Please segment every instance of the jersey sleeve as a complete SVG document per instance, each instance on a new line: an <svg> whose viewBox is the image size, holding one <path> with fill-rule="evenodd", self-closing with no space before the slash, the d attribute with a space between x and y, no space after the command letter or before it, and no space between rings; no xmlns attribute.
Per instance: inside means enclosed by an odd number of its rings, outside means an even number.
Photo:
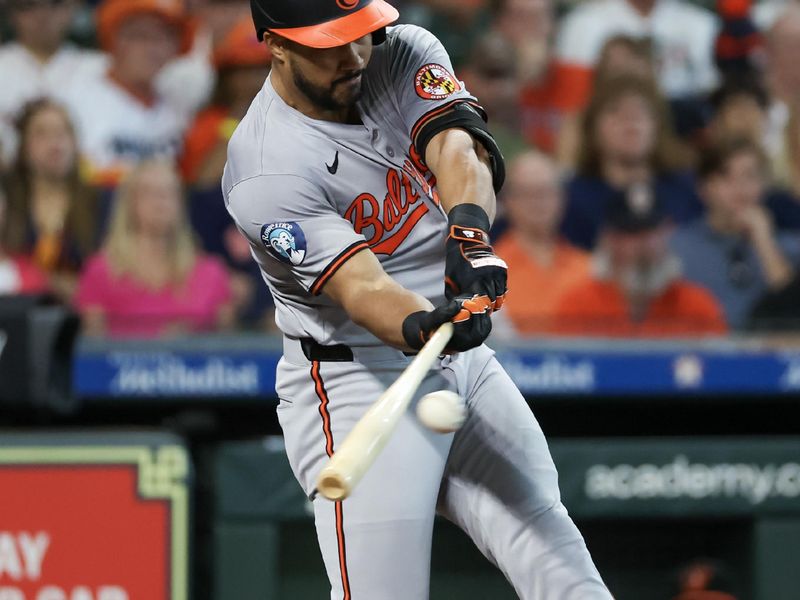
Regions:
<svg viewBox="0 0 800 600"><path fill-rule="evenodd" d="M456 102L468 102L479 108L477 101L467 90L463 82L459 81L454 72L449 56L440 41L432 34L426 30L412 25L398 26L387 43L391 44L391 61L389 65L389 78L397 87L397 103L403 120L412 141L428 120L442 113Z"/></svg>
<svg viewBox="0 0 800 600"><path fill-rule="evenodd" d="M265 271L279 279L292 278L307 291L314 295L320 294L325 284L346 261L360 251L369 248L365 238L355 232L351 223L340 215L321 189L302 177L286 175L263 175L240 182L227 193L227 208L237 226L247 238L258 262Z"/></svg>

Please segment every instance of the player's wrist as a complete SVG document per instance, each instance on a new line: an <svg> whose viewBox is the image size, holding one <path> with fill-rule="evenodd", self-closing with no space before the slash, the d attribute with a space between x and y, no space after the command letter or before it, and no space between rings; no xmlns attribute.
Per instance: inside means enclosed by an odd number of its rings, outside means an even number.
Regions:
<svg viewBox="0 0 800 600"><path fill-rule="evenodd" d="M491 224L488 215L484 209L476 204L465 203L454 206L448 213L448 223L449 239L464 241L489 243L489 238L488 234ZM474 235L468 235L469 231L481 233Z"/></svg>

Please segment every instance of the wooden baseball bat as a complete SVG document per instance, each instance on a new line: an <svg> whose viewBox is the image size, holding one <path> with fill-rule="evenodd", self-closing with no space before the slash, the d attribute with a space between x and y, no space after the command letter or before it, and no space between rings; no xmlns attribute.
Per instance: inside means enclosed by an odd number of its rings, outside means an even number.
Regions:
<svg viewBox="0 0 800 600"><path fill-rule="evenodd" d="M441 325L395 382L384 392L357 423L321 471L317 480L317 491L329 500L338 501L348 497L363 475L383 449L424 378L453 335L453 324L449 322Z"/></svg>

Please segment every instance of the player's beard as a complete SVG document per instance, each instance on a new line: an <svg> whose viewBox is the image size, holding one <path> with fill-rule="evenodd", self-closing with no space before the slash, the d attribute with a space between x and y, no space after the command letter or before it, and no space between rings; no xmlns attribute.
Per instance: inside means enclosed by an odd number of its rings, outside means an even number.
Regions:
<svg viewBox="0 0 800 600"><path fill-rule="evenodd" d="M355 104L360 97L362 92L360 84L353 92L348 94L345 92L340 93L340 97L336 96L337 87L341 87L341 83L346 83L347 79L340 79L333 82L329 88L316 85L306 78L302 72L294 63L291 68L294 85L316 106L321 109L328 111L337 111L350 108Z"/></svg>

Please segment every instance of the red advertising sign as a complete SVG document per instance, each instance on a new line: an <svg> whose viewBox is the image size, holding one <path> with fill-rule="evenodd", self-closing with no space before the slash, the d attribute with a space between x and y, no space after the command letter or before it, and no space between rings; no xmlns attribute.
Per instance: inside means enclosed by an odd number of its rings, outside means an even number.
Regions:
<svg viewBox="0 0 800 600"><path fill-rule="evenodd" d="M155 448L128 446L84 447L55 446L0 448L0 588L0 600L186 600L187 458L184 449L178 446Z"/></svg>

